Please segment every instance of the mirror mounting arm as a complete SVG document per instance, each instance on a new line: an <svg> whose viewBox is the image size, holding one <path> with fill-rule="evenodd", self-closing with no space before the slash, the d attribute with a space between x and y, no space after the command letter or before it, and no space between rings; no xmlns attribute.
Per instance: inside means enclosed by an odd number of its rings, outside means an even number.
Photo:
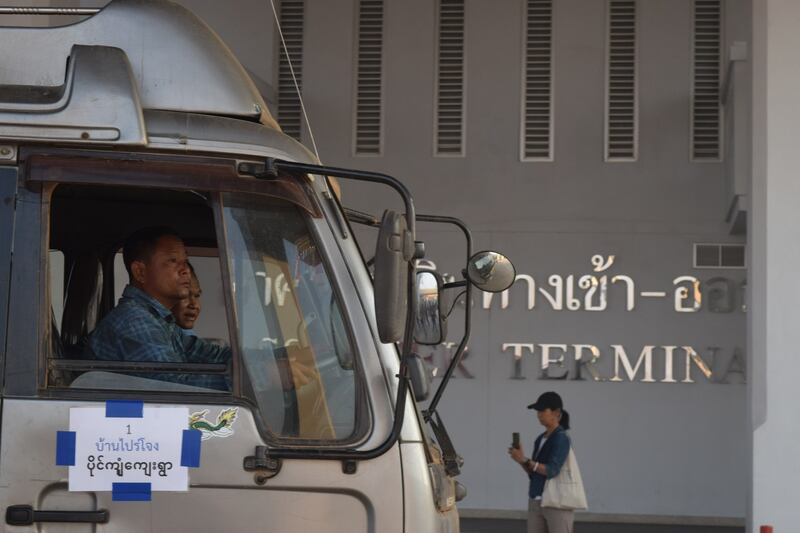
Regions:
<svg viewBox="0 0 800 533"><path fill-rule="evenodd" d="M405 208L405 214L409 232L413 241L415 234L415 209L410 191L402 182L395 178L386 174L356 170L294 162L271 158L267 158L265 166L273 172L284 171L290 174L314 174L322 176L330 176L345 179L383 184L393 188L402 197Z"/></svg>
<svg viewBox="0 0 800 533"><path fill-rule="evenodd" d="M424 414L425 420L430 423L436 413L436 408L453 373L460 363L469 340L471 331L472 295L472 283L466 282L465 287L466 295L465 299L466 303L464 316L465 323L463 336L435 394ZM465 236L466 244L466 265L472 256L472 235L465 223L458 218L433 215L418 215L417 219L424 222L452 224L458 227ZM442 287L446 288L451 284L447 284Z"/></svg>
<svg viewBox="0 0 800 533"><path fill-rule="evenodd" d="M460 280L462 281L458 281L446 283L441 287L444 289L448 289L452 288L465 287L469 284L468 280Z"/></svg>

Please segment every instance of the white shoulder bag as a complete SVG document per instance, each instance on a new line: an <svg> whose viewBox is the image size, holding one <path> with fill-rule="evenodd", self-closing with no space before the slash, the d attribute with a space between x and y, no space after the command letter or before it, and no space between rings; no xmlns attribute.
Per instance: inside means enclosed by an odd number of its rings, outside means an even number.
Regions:
<svg viewBox="0 0 800 533"><path fill-rule="evenodd" d="M571 510L585 510L588 506L580 472L574 452L571 447L567 459L556 477L548 479L545 483L541 507Z"/></svg>

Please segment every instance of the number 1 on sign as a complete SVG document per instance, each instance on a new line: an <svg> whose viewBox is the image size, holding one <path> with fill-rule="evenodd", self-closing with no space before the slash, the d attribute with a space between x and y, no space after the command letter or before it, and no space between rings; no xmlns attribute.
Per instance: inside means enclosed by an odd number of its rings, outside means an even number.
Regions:
<svg viewBox="0 0 800 533"><path fill-rule="evenodd" d="M130 425L125 426L127 427L127 434L130 435L131 435L131 432Z"/></svg>

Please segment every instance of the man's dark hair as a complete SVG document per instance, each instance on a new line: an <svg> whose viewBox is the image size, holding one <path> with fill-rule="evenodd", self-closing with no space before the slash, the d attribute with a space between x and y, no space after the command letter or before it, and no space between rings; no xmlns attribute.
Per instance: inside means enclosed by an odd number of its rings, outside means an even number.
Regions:
<svg viewBox="0 0 800 533"><path fill-rule="evenodd" d="M125 241L123 247L123 262L128 273L132 280L131 264L135 261L148 261L152 255L159 240L166 235L180 239L180 237L174 229L166 226L155 226L142 228L129 235Z"/></svg>

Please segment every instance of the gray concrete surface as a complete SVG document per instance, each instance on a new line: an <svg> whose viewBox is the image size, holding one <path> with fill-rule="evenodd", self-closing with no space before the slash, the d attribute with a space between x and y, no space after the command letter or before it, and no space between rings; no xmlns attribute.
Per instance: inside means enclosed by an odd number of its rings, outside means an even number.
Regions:
<svg viewBox="0 0 800 533"><path fill-rule="evenodd" d="M575 523L574 533L744 533L745 528L734 527L685 526L663 525L619 524ZM499 519L461 519L461 533L526 533L526 523L521 520Z"/></svg>

